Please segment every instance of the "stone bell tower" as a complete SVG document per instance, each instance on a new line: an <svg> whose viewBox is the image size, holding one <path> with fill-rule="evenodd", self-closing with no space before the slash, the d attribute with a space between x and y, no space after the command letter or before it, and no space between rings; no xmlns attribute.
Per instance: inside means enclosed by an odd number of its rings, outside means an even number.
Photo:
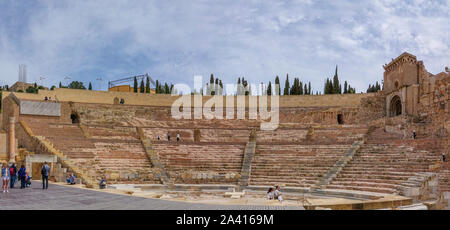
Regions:
<svg viewBox="0 0 450 230"><path fill-rule="evenodd" d="M383 91L386 96L386 112L387 116L392 117L402 115L417 115L417 112L419 100L419 84L420 74L424 68L422 61L417 61L416 56L405 52L398 57L392 60L390 63L383 66L385 70L384 75L384 80Z"/></svg>

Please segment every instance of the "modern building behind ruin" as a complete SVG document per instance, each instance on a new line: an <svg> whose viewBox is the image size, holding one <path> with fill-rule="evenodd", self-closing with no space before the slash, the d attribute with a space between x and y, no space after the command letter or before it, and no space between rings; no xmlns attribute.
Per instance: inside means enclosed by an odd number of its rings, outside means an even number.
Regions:
<svg viewBox="0 0 450 230"><path fill-rule="evenodd" d="M449 154L450 115L449 111L450 73L448 69L435 75L426 71L424 63L411 54L404 53L385 66L383 90L377 93L367 94L285 96L279 96L280 126L274 131L259 130L260 119L203 120L176 120L171 117L171 106L178 97L168 95L57 89L53 91L40 90L38 94L4 93L0 143L6 143L6 148L0 150L0 159L8 161L21 161L34 168L45 159L55 163L53 175L57 181L67 170L75 172L87 185L93 185L100 175L115 183L194 184L225 184L248 188L278 184L314 191L337 189L351 191L355 190L404 195L415 200L434 199L443 203L448 202L450 189L450 164L440 162L442 153ZM158 135L164 140L168 132L181 133L182 142L177 144L157 140ZM413 130L419 135L417 140L412 139ZM53 101L43 101L43 97L51 97ZM203 97L204 104L212 97ZM245 100L253 100L252 95ZM248 102L246 108L248 118Z"/></svg>

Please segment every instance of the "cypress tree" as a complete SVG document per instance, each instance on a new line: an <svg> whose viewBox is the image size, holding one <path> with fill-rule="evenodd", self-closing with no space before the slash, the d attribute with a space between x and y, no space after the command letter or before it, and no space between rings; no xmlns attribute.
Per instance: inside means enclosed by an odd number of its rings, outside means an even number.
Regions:
<svg viewBox="0 0 450 230"><path fill-rule="evenodd" d="M167 83L165 83L164 88L164 94L169 94L170 93L170 89Z"/></svg>
<svg viewBox="0 0 450 230"><path fill-rule="evenodd" d="M270 80L267 88L267 93L265 94L271 96L272 94L272 87L271 82Z"/></svg>
<svg viewBox="0 0 450 230"><path fill-rule="evenodd" d="M289 85L289 78L288 73L286 78L284 90L284 95L289 95L290 86Z"/></svg>
<svg viewBox="0 0 450 230"><path fill-rule="evenodd" d="M62 88L62 84L63 83L59 82L59 88Z"/></svg>
<svg viewBox="0 0 450 230"><path fill-rule="evenodd" d="M241 79L239 76L237 86L237 90L236 94L238 95L242 95L242 88Z"/></svg>
<svg viewBox="0 0 450 230"><path fill-rule="evenodd" d="M219 86L218 88L219 84L219 79L217 78L215 79L214 88L214 95L219 95Z"/></svg>
<svg viewBox="0 0 450 230"><path fill-rule="evenodd" d="M303 82L300 82L298 79L299 84L298 82L298 90L297 95L303 95L304 93L304 91Z"/></svg>
<svg viewBox="0 0 450 230"><path fill-rule="evenodd" d="M214 77L212 73L210 77L210 81L209 88L210 86L209 92L210 90L210 95L215 95L214 84Z"/></svg>
<svg viewBox="0 0 450 230"><path fill-rule="evenodd" d="M281 94L280 87L281 87L279 78L280 77L276 76L275 81L275 90L274 94L279 94L277 95Z"/></svg>
<svg viewBox="0 0 450 230"><path fill-rule="evenodd" d="M348 92L348 84L346 80L344 83L344 94L347 94Z"/></svg>
<svg viewBox="0 0 450 230"><path fill-rule="evenodd" d="M311 95L312 95L311 86L311 82L309 82L308 85L308 94Z"/></svg>
<svg viewBox="0 0 450 230"><path fill-rule="evenodd" d="M138 84L136 76L134 78L134 83L133 88L135 93L139 92L138 91Z"/></svg>
<svg viewBox="0 0 450 230"><path fill-rule="evenodd" d="M92 85L90 81L89 83L88 90L92 90Z"/></svg>
<svg viewBox="0 0 450 230"><path fill-rule="evenodd" d="M146 90L145 91L146 93L150 93L150 82L149 77L146 77Z"/></svg>
<svg viewBox="0 0 450 230"><path fill-rule="evenodd" d="M156 80L155 93L158 94L160 93L160 89L159 82L160 81Z"/></svg>
<svg viewBox="0 0 450 230"><path fill-rule="evenodd" d="M219 82L219 95L223 95L223 85L221 79Z"/></svg>
<svg viewBox="0 0 450 230"><path fill-rule="evenodd" d="M336 70L335 75L334 75L332 84L333 88L332 93L335 94L339 94L341 93L340 88L340 86L338 76L338 68L336 65Z"/></svg>
<svg viewBox="0 0 450 230"><path fill-rule="evenodd" d="M139 88L140 93L145 93L145 88L143 79L142 78L140 85L140 90Z"/></svg>

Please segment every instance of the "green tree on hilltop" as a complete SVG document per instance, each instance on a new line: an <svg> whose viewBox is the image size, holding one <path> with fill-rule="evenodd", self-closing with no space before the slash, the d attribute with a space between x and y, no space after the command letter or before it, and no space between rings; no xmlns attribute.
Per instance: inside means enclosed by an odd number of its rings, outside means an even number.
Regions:
<svg viewBox="0 0 450 230"><path fill-rule="evenodd" d="M289 95L290 87L289 82L289 78L288 73L286 78L284 90L284 95Z"/></svg>
<svg viewBox="0 0 450 230"><path fill-rule="evenodd" d="M278 75L277 75L275 79L275 89L274 94L280 95L279 94L281 93L280 88L281 87L280 82Z"/></svg>
<svg viewBox="0 0 450 230"><path fill-rule="evenodd" d="M145 91L146 93L150 93L150 81L148 76L146 79L146 87Z"/></svg>
<svg viewBox="0 0 450 230"><path fill-rule="evenodd" d="M138 91L138 85L137 78L135 75L134 79L134 83L133 88L135 93L139 92Z"/></svg>
<svg viewBox="0 0 450 230"><path fill-rule="evenodd" d="M141 93L145 93L145 90L144 81L145 80L141 79L140 87L139 88L139 92Z"/></svg>
<svg viewBox="0 0 450 230"><path fill-rule="evenodd" d="M68 88L73 89L86 89L86 88L82 82L76 81L72 81L68 86Z"/></svg>

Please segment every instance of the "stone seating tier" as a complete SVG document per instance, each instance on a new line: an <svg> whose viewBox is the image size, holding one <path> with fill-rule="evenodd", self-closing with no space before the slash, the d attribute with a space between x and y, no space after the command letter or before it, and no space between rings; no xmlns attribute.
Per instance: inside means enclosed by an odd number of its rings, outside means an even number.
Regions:
<svg viewBox="0 0 450 230"><path fill-rule="evenodd" d="M230 176L239 174L241 170L245 145L244 144L212 143L201 143L203 144L184 142L179 144L164 142L157 142L152 144L154 149L158 154L161 161L164 165L171 178L175 179L175 182L180 183L189 181L193 183L228 183L231 181L236 182L238 178ZM217 176L224 176L219 180L214 180L214 178L199 178L195 179L195 175L199 173L212 173ZM229 179L228 181L225 176Z"/></svg>
<svg viewBox="0 0 450 230"><path fill-rule="evenodd" d="M132 140L139 141L139 137L138 135L135 127L115 127L93 126L88 126L87 131L89 135L90 138L95 139L99 139L120 140Z"/></svg>
<svg viewBox="0 0 450 230"><path fill-rule="evenodd" d="M238 129L240 130L232 129L216 129L211 128L207 129L197 129L199 134L197 142L223 142L246 143L249 138L250 130L246 129ZM179 132L183 142L194 142L195 131L192 127L183 129L179 128L170 128L172 129L164 128L145 128L143 129L146 136L148 138L153 142L157 141L158 134L163 142L166 140L168 131L171 135L171 140L176 141L176 136Z"/></svg>
<svg viewBox="0 0 450 230"><path fill-rule="evenodd" d="M158 178L149 177L152 173L152 166L138 137L136 128L128 127L88 126L87 132L90 138L86 137L79 125L71 124L60 124L41 122L37 119L29 119L27 122L35 135L43 136L48 140L60 151L92 178L102 175L106 176L109 182L126 183L130 182L149 183L160 183Z"/></svg>
<svg viewBox="0 0 450 230"><path fill-rule="evenodd" d="M259 144L253 161L250 180L250 185L260 185L273 186L277 184L282 184L286 186L301 187L310 187L319 181L322 175L328 171L350 146L348 145L300 145L291 143L290 145L284 144L280 145L268 144Z"/></svg>
<svg viewBox="0 0 450 230"><path fill-rule="evenodd" d="M450 162L447 161L446 163L443 163L439 172L439 176L438 178L439 184L439 191L442 192L450 192Z"/></svg>
<svg viewBox="0 0 450 230"><path fill-rule="evenodd" d="M422 173L431 171L429 166L436 162L438 158L436 154L431 152L420 150L407 146L404 142L400 143L403 140L392 140L381 143L376 143L380 140L374 141L369 140L368 144L364 145L353 159L326 188L335 189L344 189L388 193L400 193L402 188L413 186L408 183L409 179Z"/></svg>

